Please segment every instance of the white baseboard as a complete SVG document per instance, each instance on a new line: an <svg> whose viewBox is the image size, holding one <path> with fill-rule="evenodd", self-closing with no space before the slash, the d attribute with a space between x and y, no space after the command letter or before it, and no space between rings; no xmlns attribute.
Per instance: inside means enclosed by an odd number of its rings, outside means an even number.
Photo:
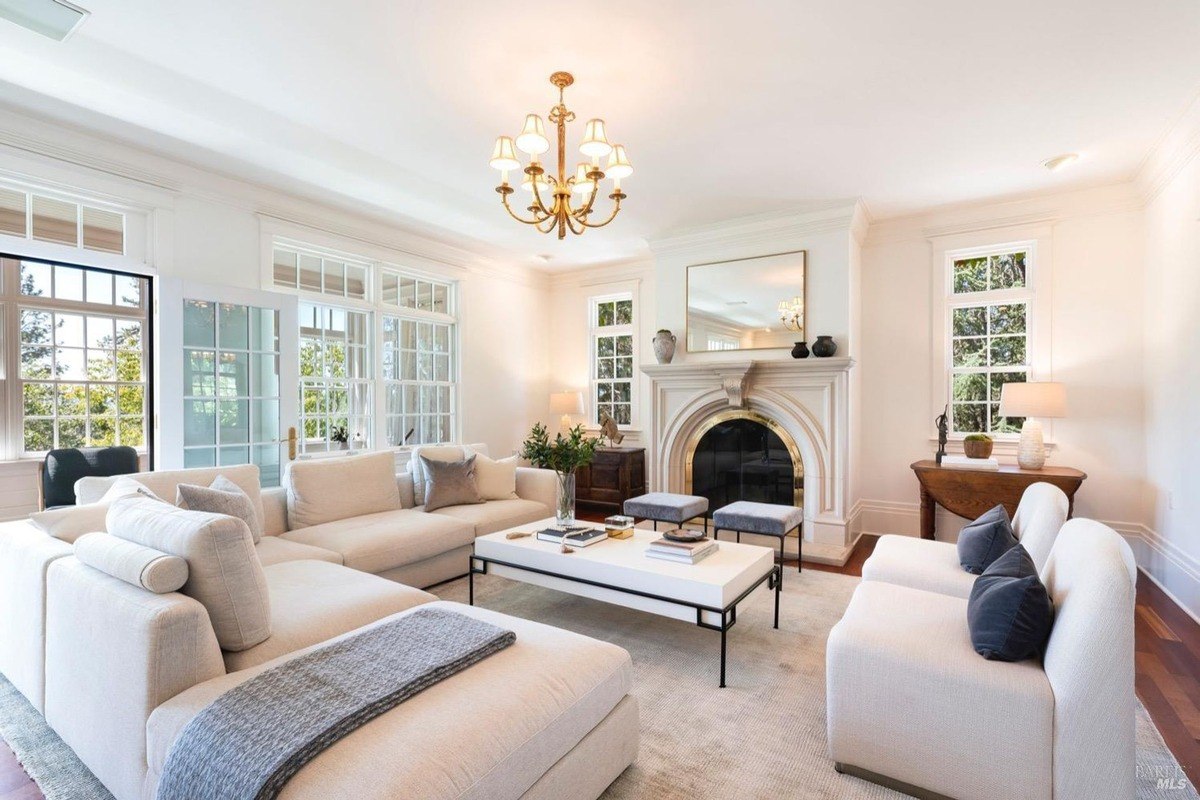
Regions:
<svg viewBox="0 0 1200 800"><path fill-rule="evenodd" d="M1200 562L1144 524L1118 521L1100 520L1120 534L1130 545L1140 570L1190 616L1200 624ZM864 499L855 503L851 515L851 523L855 536L892 534L920 536L920 510L919 503ZM964 520L938 507L937 534L939 540L952 541Z"/></svg>

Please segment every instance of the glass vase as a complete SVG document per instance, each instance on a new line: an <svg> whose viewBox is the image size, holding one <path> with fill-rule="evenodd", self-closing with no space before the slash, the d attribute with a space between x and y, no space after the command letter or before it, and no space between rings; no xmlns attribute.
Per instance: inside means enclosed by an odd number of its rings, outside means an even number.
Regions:
<svg viewBox="0 0 1200 800"><path fill-rule="evenodd" d="M562 527L567 527L575 525L576 476L573 472L557 472L556 525Z"/></svg>

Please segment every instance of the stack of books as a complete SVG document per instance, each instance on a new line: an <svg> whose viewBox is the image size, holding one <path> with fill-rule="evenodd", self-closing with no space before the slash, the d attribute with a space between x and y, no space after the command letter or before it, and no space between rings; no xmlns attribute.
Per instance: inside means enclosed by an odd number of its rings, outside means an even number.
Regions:
<svg viewBox="0 0 1200 800"><path fill-rule="evenodd" d="M576 526L567 528L559 528L555 527L541 530L537 532L537 540L567 545L574 547L586 547L608 538L608 534L604 531L583 526Z"/></svg>
<svg viewBox="0 0 1200 800"><path fill-rule="evenodd" d="M660 538L650 544L646 552L647 557L688 564L694 564L714 553L718 548L718 542L707 538L692 542L678 542Z"/></svg>
<svg viewBox="0 0 1200 800"><path fill-rule="evenodd" d="M941 466L956 469L967 469L989 471L999 471L999 461L995 458L970 458L965 456L951 455L944 455Z"/></svg>

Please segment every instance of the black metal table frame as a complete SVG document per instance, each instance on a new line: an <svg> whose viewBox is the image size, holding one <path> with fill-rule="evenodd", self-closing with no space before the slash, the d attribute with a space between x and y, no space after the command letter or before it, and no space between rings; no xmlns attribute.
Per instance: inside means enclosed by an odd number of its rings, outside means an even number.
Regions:
<svg viewBox="0 0 1200 800"><path fill-rule="evenodd" d="M726 688L727 632L737 623L737 605L766 581L769 589L774 591L774 629L779 629L779 610L782 579L782 565L773 563L770 570L756 581L724 608L700 605L682 600L563 574L473 554L470 561L469 578L469 604L474 606L474 576L488 574L489 564L537 574L693 609L696 611L696 626L720 632L720 688ZM722 620L719 625L705 622L703 618L704 612L719 614ZM483 567L477 566L478 561Z"/></svg>
<svg viewBox="0 0 1200 800"><path fill-rule="evenodd" d="M714 517L713 534L714 540L719 540L719 532L724 531L736 532L737 536L736 542L740 543L742 533L779 538L779 553L777 563L782 567L784 556L784 545L788 534L794 530L798 530L798 572L802 573L802 549L804 537L803 532L803 521L786 531L781 535L756 531L741 531L735 528L717 526Z"/></svg>

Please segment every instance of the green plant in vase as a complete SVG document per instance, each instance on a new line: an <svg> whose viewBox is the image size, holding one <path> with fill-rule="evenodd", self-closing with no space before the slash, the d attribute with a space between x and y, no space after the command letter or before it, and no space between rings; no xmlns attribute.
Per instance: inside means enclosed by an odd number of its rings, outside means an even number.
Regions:
<svg viewBox="0 0 1200 800"><path fill-rule="evenodd" d="M569 526L575 524L575 473L578 468L592 463L600 439L585 436L582 424L571 429L566 436L559 432L552 441L546 428L539 423L534 425L523 444L520 455L536 467L554 470L557 476L556 523L560 526Z"/></svg>

